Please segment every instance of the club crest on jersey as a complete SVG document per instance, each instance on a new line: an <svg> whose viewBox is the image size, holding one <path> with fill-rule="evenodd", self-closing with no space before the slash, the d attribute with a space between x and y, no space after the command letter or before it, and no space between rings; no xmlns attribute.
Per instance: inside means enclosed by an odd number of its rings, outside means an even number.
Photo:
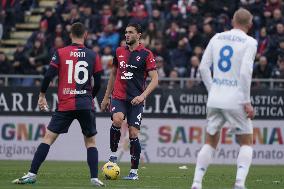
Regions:
<svg viewBox="0 0 284 189"><path fill-rule="evenodd" d="M58 57L54 54L52 58L52 61L55 61L57 58Z"/></svg>
<svg viewBox="0 0 284 189"><path fill-rule="evenodd" d="M138 61L142 58L140 56L136 56L136 60Z"/></svg>

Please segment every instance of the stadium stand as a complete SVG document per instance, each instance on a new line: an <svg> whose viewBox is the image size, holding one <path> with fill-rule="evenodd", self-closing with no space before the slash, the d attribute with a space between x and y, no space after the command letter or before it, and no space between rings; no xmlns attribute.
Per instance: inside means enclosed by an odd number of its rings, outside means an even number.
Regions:
<svg viewBox="0 0 284 189"><path fill-rule="evenodd" d="M85 45L101 54L105 75L108 76L114 49L120 45L124 45L124 29L128 22L139 22L144 29L142 42L154 52L159 61L158 66L160 76L174 80L181 78L201 79L197 69L204 49L212 36L216 33L230 29L232 13L240 7L248 8L254 15L254 25L250 34L258 40L258 50L254 70L254 78L261 79L284 79L283 63L284 55L284 29L283 4L281 0L194 0L184 1L180 0L156 1L134 0L136 1L112 0L25 0L20 1L10 0L3 0L0 4L0 37L1 41L0 50L9 62L11 70L0 74L12 74L39 75L44 74L45 69L54 50L70 43L69 32L71 24L77 21L83 22L90 32ZM201 83L186 82L184 86L191 87L202 85ZM169 88L175 87L176 82L170 82ZM255 87L266 86L256 84ZM34 85L34 81L29 84ZM19 58L20 53L23 57Z"/></svg>

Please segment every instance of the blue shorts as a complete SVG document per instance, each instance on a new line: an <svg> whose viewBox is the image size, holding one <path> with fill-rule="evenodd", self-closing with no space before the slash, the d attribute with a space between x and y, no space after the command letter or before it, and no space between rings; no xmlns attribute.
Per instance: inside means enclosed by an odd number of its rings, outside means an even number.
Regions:
<svg viewBox="0 0 284 189"><path fill-rule="evenodd" d="M132 105L130 101L121 100L115 99L111 99L111 111L112 117L114 113L121 112L123 113L126 118L127 116L127 122L129 126L133 126L140 130L141 120L142 122L142 116L144 104L142 103L138 105Z"/></svg>
<svg viewBox="0 0 284 189"><path fill-rule="evenodd" d="M95 111L93 110L82 110L62 111L58 111L56 110L53 114L50 122L48 126L48 129L53 132L59 134L63 133L67 133L70 126L74 119L77 119L81 127L82 132L84 136L89 137L91 137L97 134L96 126Z"/></svg>

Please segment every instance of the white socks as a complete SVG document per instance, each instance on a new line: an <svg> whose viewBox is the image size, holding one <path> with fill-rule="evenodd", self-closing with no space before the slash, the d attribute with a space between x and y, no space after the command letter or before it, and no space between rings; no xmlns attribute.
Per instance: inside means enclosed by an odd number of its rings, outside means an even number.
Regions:
<svg viewBox="0 0 284 189"><path fill-rule="evenodd" d="M200 151L198 155L197 160L194 177L193 184L198 183L202 183L203 176L204 176L207 170L207 168L211 162L213 157L214 152L215 150L211 145L205 144Z"/></svg>
<svg viewBox="0 0 284 189"><path fill-rule="evenodd" d="M130 172L133 173L137 175L138 173L138 169L131 169Z"/></svg>
<svg viewBox="0 0 284 189"><path fill-rule="evenodd" d="M244 187L245 185L246 178L249 171L250 166L252 161L253 150L251 146L245 145L244 145L240 147L240 149L239 154L237 160L237 170L236 181L236 185L239 186Z"/></svg>

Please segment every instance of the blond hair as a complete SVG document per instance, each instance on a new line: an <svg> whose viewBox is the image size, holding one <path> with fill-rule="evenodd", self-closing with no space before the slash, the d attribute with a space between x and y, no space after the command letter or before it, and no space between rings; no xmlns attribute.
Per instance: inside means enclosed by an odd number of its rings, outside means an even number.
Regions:
<svg viewBox="0 0 284 189"><path fill-rule="evenodd" d="M234 14L233 19L233 21L234 23L240 26L249 27L250 27L250 26L252 22L253 15L247 10L243 8L238 9Z"/></svg>

